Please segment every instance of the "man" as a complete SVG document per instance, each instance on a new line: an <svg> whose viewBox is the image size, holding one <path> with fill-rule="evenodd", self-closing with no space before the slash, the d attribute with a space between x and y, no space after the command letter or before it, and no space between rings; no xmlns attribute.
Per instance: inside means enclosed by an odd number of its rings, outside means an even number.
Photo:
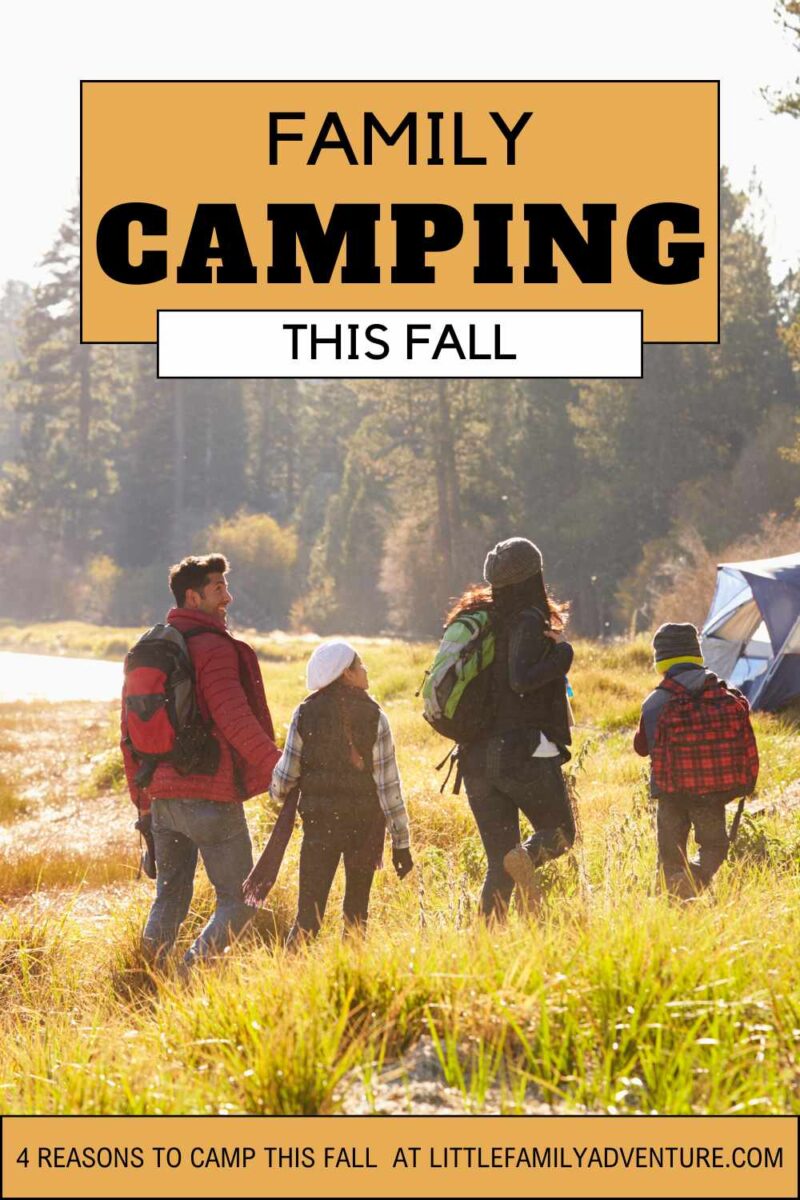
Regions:
<svg viewBox="0 0 800 1200"><path fill-rule="evenodd" d="M150 812L156 863L156 896L144 930L143 943L156 962L161 960L173 945L191 903L198 851L216 895L216 910L185 956L186 965L223 950L253 914L242 902L241 886L252 867L252 849L242 801L268 790L274 766L280 757L254 649L226 632L227 609L232 599L227 583L228 561L220 554L186 558L170 569L169 582L176 604L168 613L167 622L183 633L194 670L196 698L200 713L219 747L219 761L213 774L180 774L171 763L159 762L146 788L135 782L139 765L130 747L124 705L121 725L123 757L131 797L142 815Z"/></svg>

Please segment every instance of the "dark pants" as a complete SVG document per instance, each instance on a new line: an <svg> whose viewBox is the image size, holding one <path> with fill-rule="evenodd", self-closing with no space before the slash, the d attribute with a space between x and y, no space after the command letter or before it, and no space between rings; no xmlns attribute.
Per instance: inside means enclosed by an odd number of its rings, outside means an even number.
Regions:
<svg viewBox="0 0 800 1200"><path fill-rule="evenodd" d="M202 856L208 877L216 893L215 912L184 957L188 963L224 950L231 938L241 931L254 914L242 901L242 884L252 867L252 848L242 802L224 803L201 799L156 799L152 805L152 828L156 853L156 896L144 930L143 941L149 952L158 958L170 950L191 904L198 853Z"/></svg>
<svg viewBox="0 0 800 1200"><path fill-rule="evenodd" d="M343 915L345 930L364 930L367 920L370 891L385 831L385 817L380 809L366 823L324 815L303 813L303 839L300 852L298 913L287 942L291 946L303 936L316 936L324 916L330 890L340 859L344 858L345 884Z"/></svg>
<svg viewBox="0 0 800 1200"><path fill-rule="evenodd" d="M536 832L523 844L536 867L560 855L572 846L575 838L575 824L558 758L531 759L524 769L528 779L522 781L503 776L464 773L464 780L471 809L475 818L487 857L487 871L481 897L481 910L484 915L502 917L507 910L514 884L503 865L504 856L520 842L520 811L528 818Z"/></svg>
<svg viewBox="0 0 800 1200"><path fill-rule="evenodd" d="M663 872L664 884L670 893L685 898L689 898L706 888L728 855L729 842L726 826L725 805L722 801L706 799L682 800L674 798L658 799L657 827L659 862L659 873ZM687 841L692 825L698 847L698 859L690 861L687 856Z"/></svg>

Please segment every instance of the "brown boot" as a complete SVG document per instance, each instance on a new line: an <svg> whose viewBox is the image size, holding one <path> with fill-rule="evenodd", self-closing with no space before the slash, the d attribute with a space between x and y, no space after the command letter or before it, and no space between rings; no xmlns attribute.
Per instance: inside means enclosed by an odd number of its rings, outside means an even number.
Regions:
<svg viewBox="0 0 800 1200"><path fill-rule="evenodd" d="M543 897L543 892L537 871L528 852L519 844L505 855L503 861L504 868L514 881L517 887L518 897L524 908L529 912L535 912L540 908Z"/></svg>
<svg viewBox="0 0 800 1200"><path fill-rule="evenodd" d="M702 886L688 870L674 872L666 877L665 884L665 890L670 897L684 901L695 901L699 896Z"/></svg>

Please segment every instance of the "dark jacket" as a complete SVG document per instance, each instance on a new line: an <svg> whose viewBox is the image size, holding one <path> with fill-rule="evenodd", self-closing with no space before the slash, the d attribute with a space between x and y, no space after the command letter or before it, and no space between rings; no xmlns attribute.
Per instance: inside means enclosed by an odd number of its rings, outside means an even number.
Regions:
<svg viewBox="0 0 800 1200"><path fill-rule="evenodd" d="M193 774L180 775L169 762L158 764L149 787L141 788L134 782L138 765L128 745L125 710L123 705L121 724L122 750L131 798L146 813L153 798L197 798L225 802L242 800L268 791L273 768L281 755L274 742L274 731L256 654L250 646L229 634L218 619L195 610L172 608L167 615L167 621L184 633L191 629L208 628L210 633L193 637L186 642L195 672L196 695L201 715L211 725L212 733L220 747L219 765L214 775Z"/></svg>
<svg viewBox="0 0 800 1200"><path fill-rule="evenodd" d="M461 762L465 771L518 776L538 746L542 733L562 750L562 761L569 758L567 747L571 741L566 685L566 675L573 660L573 648L567 641L557 643L546 635L547 623L539 609L528 606L506 617L496 615L496 645L492 684L492 718L486 737L462 749Z"/></svg>

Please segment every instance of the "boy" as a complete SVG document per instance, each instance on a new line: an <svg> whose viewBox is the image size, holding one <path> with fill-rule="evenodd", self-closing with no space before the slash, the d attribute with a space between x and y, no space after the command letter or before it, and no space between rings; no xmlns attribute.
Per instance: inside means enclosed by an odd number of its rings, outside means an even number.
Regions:
<svg viewBox="0 0 800 1200"><path fill-rule="evenodd" d="M651 757L650 793L658 802L657 825L659 870L668 893L687 900L706 888L726 858L729 845L725 816L725 803L753 792L758 772L758 757L746 699L704 667L697 629L691 623L661 625L653 639L655 669L664 674L664 680L645 700L633 747L639 755ZM698 848L697 860L687 859L687 839L692 826Z"/></svg>
<svg viewBox="0 0 800 1200"><path fill-rule="evenodd" d="M317 934L325 912L329 892L340 858L344 857L345 887L343 914L346 929L363 929L367 920L369 896L375 870L381 863L386 828L390 831L393 847L392 862L400 879L412 870L408 825L388 719L377 703L368 695L368 673L353 646L340 639L318 645L306 665L309 694L293 713L282 757L274 770L270 792L273 798L291 804L291 793L299 787L299 809L303 823L297 916L287 941L288 947ZM249 903L258 903L266 893L265 876L271 877L269 846L245 885L245 896Z"/></svg>

